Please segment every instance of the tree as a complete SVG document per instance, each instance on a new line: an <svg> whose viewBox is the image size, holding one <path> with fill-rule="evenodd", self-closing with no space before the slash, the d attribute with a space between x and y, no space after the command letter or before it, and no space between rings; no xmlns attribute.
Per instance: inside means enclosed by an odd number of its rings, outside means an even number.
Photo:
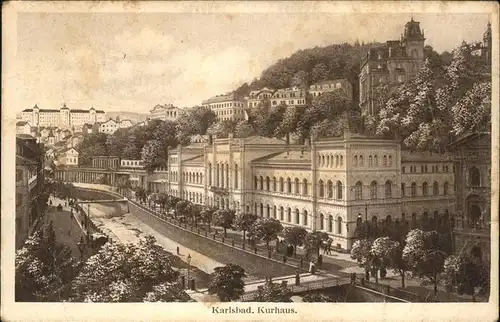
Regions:
<svg viewBox="0 0 500 322"><path fill-rule="evenodd" d="M293 294L291 290L287 285L286 282L280 284L274 283L269 279L264 285L258 287L258 291L257 295L255 299L256 302L292 302L291 297Z"/></svg>
<svg viewBox="0 0 500 322"><path fill-rule="evenodd" d="M279 233L283 230L283 226L279 220L272 218L266 218L262 219L258 219L251 228L253 233L256 237L265 241L268 249L269 249L269 245L270 241L277 239Z"/></svg>
<svg viewBox="0 0 500 322"><path fill-rule="evenodd" d="M16 252L15 265L15 295L16 301L31 301L55 302L68 299L69 293L68 285L78 270L78 264L72 257L70 249L56 242L55 235L52 222L40 233L36 232L28 238L22 248Z"/></svg>
<svg viewBox="0 0 500 322"><path fill-rule="evenodd" d="M374 258L378 259L378 263L386 267L392 268L395 272L400 274L401 278L402 287L405 288L405 275L409 268L406 262L402 257L402 252L403 248L399 242L392 240L388 237L380 237L374 241L371 249L371 253Z"/></svg>
<svg viewBox="0 0 500 322"><path fill-rule="evenodd" d="M256 131L257 134L263 136L268 137L272 137L276 129L280 124L286 109L286 105L270 106L269 100L262 103L258 106L251 109L247 112L249 116L249 122Z"/></svg>
<svg viewBox="0 0 500 322"><path fill-rule="evenodd" d="M463 251L456 255L452 255L446 258L444 265L444 281L447 288L451 290L453 286L457 286L459 294L464 293L470 295L476 295L476 288L480 291L477 293L487 293L489 290L489 267L480 258L475 256L472 252L467 251Z"/></svg>
<svg viewBox="0 0 500 322"><path fill-rule="evenodd" d="M359 266L365 269L366 275L368 278L368 273L372 267L372 255L371 251L372 245L372 241L365 239L355 241L351 249L350 257L356 260Z"/></svg>
<svg viewBox="0 0 500 322"><path fill-rule="evenodd" d="M243 213L238 216L238 217L235 224L236 228L243 231L243 244L245 244L246 238L246 231L248 231L254 224L257 220L257 216L251 213Z"/></svg>
<svg viewBox="0 0 500 322"><path fill-rule="evenodd" d="M125 146L123 150L123 158L126 159L132 160L136 160L140 158L139 150L137 147L136 136L132 133L128 138Z"/></svg>
<svg viewBox="0 0 500 322"><path fill-rule="evenodd" d="M220 122L214 123L207 129L207 134L216 135L218 136L216 137L228 137L229 133L234 133L235 127L236 125L234 121L230 120L225 120Z"/></svg>
<svg viewBox="0 0 500 322"><path fill-rule="evenodd" d="M154 170L156 168L165 162L161 157L163 153L163 148L160 142L154 139L155 140L149 140L143 148L141 152L141 158L143 162L144 166L148 173L152 173Z"/></svg>
<svg viewBox="0 0 500 322"><path fill-rule="evenodd" d="M406 244L402 253L402 257L408 264L413 273L418 276L427 278L430 282L434 284L434 294L437 294L437 287L439 280L439 275L443 270L444 261L446 254L438 249L438 237L436 231L426 232L419 229L416 229L409 232L406 239Z"/></svg>
<svg viewBox="0 0 500 322"><path fill-rule="evenodd" d="M321 246L321 245L329 239L329 237L327 233L318 231L314 231L306 235L305 244L308 254L312 253L316 253L316 257L319 258L319 254Z"/></svg>
<svg viewBox="0 0 500 322"><path fill-rule="evenodd" d="M309 84L309 76L307 72L303 70L301 70L294 74L291 84L292 87L297 87L305 89L307 89Z"/></svg>
<svg viewBox="0 0 500 322"><path fill-rule="evenodd" d="M290 244L294 246L294 254L296 257L296 252L297 246L302 246L306 240L307 232L304 228L295 226L293 227L286 227L283 232L283 237L286 243Z"/></svg>
<svg viewBox="0 0 500 322"><path fill-rule="evenodd" d="M241 266L233 264L229 264L222 267L216 267L211 275L211 281L209 285L208 290L209 294L216 294L222 302L228 302L234 300L238 300L244 292L244 283L243 278L247 276L244 269Z"/></svg>
<svg viewBox="0 0 500 322"><path fill-rule="evenodd" d="M224 228L224 237L227 237L227 229L232 227L235 219L235 212L234 210L226 209L218 209L214 214L214 224Z"/></svg>
<svg viewBox="0 0 500 322"><path fill-rule="evenodd" d="M216 122L217 116L212 110L207 107L203 106L197 106L185 111L179 116L177 120L176 131L178 140L181 144L185 144L189 142L190 136L198 134L200 135L204 135L212 124Z"/></svg>
<svg viewBox="0 0 500 322"><path fill-rule="evenodd" d="M88 259L83 269L74 281L72 286L74 300L79 301L102 302L140 302L144 300L186 302L189 298L176 281L179 273L172 268L170 255L164 251L162 247L156 244L155 237L147 236L140 240L137 245L108 242L100 249L98 253Z"/></svg>
<svg viewBox="0 0 500 322"><path fill-rule="evenodd" d="M204 207L201 211L200 216L201 214L202 221L209 225L210 228L210 225L213 220L213 216L217 209L213 207Z"/></svg>
<svg viewBox="0 0 500 322"><path fill-rule="evenodd" d="M275 136L279 138L285 137L285 136L296 132L298 123L305 111L305 106L297 106L293 108L287 108L284 113L281 121L274 133Z"/></svg>
<svg viewBox="0 0 500 322"><path fill-rule="evenodd" d="M318 63L320 64L315 65L311 72L311 79L312 83L318 82L321 81L326 80L327 77L329 72L328 67L327 65L323 63Z"/></svg>
<svg viewBox="0 0 500 322"><path fill-rule="evenodd" d="M79 152L79 163L82 165L92 165L92 158L95 156L104 156L108 155L106 144L108 135L98 132L96 133L91 133L85 136L82 141L78 144L76 148Z"/></svg>
<svg viewBox="0 0 500 322"><path fill-rule="evenodd" d="M451 107L453 118L453 133L458 136L472 132L485 131L490 131L491 123L491 82L483 82L479 83L475 83L471 89L465 93L463 97Z"/></svg>
<svg viewBox="0 0 500 322"><path fill-rule="evenodd" d="M247 121L246 120L242 120L237 123L235 127L234 133L235 137L240 138L245 138L251 136L255 134L255 130L251 124Z"/></svg>

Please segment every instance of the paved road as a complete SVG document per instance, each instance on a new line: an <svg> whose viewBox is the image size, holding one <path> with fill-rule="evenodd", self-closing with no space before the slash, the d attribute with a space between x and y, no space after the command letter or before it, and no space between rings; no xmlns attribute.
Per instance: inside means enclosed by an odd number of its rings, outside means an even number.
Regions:
<svg viewBox="0 0 500 322"><path fill-rule="evenodd" d="M64 200L52 197L50 199L54 205L50 206L45 218L44 225L48 225L50 221L52 221L57 241L67 246L71 249L73 258L80 260L80 251L78 247L78 243L81 237L85 237L80 227L77 223L76 220L71 216L70 207L65 205ZM59 203L63 206L63 210L58 212L56 208Z"/></svg>

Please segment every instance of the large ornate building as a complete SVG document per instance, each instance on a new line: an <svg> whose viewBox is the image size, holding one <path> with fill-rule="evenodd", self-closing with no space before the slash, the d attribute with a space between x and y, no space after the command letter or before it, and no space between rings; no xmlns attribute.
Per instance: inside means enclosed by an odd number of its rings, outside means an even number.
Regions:
<svg viewBox="0 0 500 322"><path fill-rule="evenodd" d="M168 193L195 203L234 209L240 212L252 212L262 217L273 217L290 226L300 226L310 230L320 230L329 234L338 248L349 250L353 244L356 225L365 220L375 223L379 220L405 220L414 226L420 217L437 217L454 213L454 178L452 157L445 155L402 151L398 141L369 138L347 133L344 137L316 141L304 146L287 144L281 140L256 136L243 139L228 138L211 140L207 143L197 143L170 151L168 163L168 181L165 187Z"/></svg>
<svg viewBox="0 0 500 322"><path fill-rule="evenodd" d="M70 110L65 104L61 109L41 109L36 105L31 109L27 109L23 110L20 116L21 120L30 123L31 126L40 127L55 127L71 129L74 127L76 131L81 131L82 126L86 123L92 124L105 121L105 112L101 110L95 110L92 106L89 110L77 109Z"/></svg>
<svg viewBox="0 0 500 322"><path fill-rule="evenodd" d="M413 20L413 17L405 26L404 30L400 40L393 40L387 41L385 45L377 48L370 48L368 52L361 63L359 78L360 89L359 104L363 115L375 115L377 112L374 90L377 86L382 85L396 86L413 78L420 70L424 61L424 47L425 43L424 32L420 27L420 23Z"/></svg>
<svg viewBox="0 0 500 322"><path fill-rule="evenodd" d="M486 132L465 135L452 144L452 148L454 152L454 166L456 170L456 208L457 212L456 223L454 231L456 251L466 248L478 247L481 251L481 256L485 259L489 261L490 257L491 209L491 134Z"/></svg>

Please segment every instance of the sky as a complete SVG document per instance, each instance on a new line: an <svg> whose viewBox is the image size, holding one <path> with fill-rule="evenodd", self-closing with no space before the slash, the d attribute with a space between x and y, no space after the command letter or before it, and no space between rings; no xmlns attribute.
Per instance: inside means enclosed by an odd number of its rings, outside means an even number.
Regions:
<svg viewBox="0 0 500 322"><path fill-rule="evenodd" d="M12 81L15 88L16 113L37 104L40 108L61 108L64 102L70 108L95 108L107 111L122 111L148 113L157 104L171 103L180 107L199 105L203 99L230 91L260 75L263 70L278 60L289 56L297 50L345 42L397 40L412 15L404 14L268 13L142 13L138 14L118 13L47 13L25 12L17 15L16 71ZM480 41L490 18L488 14L423 14L414 13L413 17L424 30L427 44L439 52L450 51L463 41Z"/></svg>

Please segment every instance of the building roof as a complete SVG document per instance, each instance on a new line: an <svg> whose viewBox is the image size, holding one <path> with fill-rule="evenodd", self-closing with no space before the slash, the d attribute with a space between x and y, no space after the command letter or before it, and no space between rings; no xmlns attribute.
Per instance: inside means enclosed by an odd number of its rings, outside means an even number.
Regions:
<svg viewBox="0 0 500 322"><path fill-rule="evenodd" d="M491 136L491 133L489 132L484 131L482 132L470 132L463 135L458 138L453 142L448 145L451 147L455 147L453 146L459 145L474 138L482 136Z"/></svg>
<svg viewBox="0 0 500 322"><path fill-rule="evenodd" d="M232 93L222 95L218 95L210 98L206 100L202 101L202 104L218 103L222 102L231 101L235 101L239 100L239 99L235 93L236 92L232 92Z"/></svg>
<svg viewBox="0 0 500 322"><path fill-rule="evenodd" d="M78 153L78 152L75 148L71 147L68 147L64 148L60 150L58 150L58 153L65 153L71 150L73 150Z"/></svg>
<svg viewBox="0 0 500 322"><path fill-rule="evenodd" d="M416 162L423 161L427 162L436 161L434 162L447 161L452 160L451 155L450 155L446 153L441 154L439 153L434 153L427 151L416 151L402 150L401 153L401 161L404 162Z"/></svg>
<svg viewBox="0 0 500 322"><path fill-rule="evenodd" d="M311 161L310 152L305 150L299 151L293 151L279 152L273 153L267 156L253 160L252 163L264 163L268 164L275 163L279 164L280 163L288 163L292 162L296 164L306 164L310 165Z"/></svg>
<svg viewBox="0 0 500 322"><path fill-rule="evenodd" d="M29 125L29 123L25 121L18 121L17 123L16 121L16 126L23 126L27 124Z"/></svg>
<svg viewBox="0 0 500 322"><path fill-rule="evenodd" d="M106 113L102 110L96 110L96 113Z"/></svg>
<svg viewBox="0 0 500 322"><path fill-rule="evenodd" d="M73 109L72 108L71 113L89 113L90 111L91 110L77 109Z"/></svg>
<svg viewBox="0 0 500 322"><path fill-rule="evenodd" d="M31 136L33 135L25 134L16 134L16 138L27 140L35 140L35 137Z"/></svg>
<svg viewBox="0 0 500 322"><path fill-rule="evenodd" d="M26 109L22 110L22 112L31 112L34 110L32 109Z"/></svg>
<svg viewBox="0 0 500 322"><path fill-rule="evenodd" d="M251 136L243 139L245 144L271 144L282 145L286 144L286 141L280 139L264 137L262 136Z"/></svg>

